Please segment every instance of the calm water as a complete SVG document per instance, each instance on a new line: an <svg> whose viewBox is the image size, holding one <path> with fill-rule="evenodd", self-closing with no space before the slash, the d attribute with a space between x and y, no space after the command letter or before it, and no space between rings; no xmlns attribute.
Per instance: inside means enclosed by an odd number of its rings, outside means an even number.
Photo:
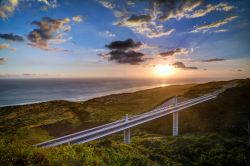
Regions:
<svg viewBox="0 0 250 166"><path fill-rule="evenodd" d="M114 79L0 79L0 106L13 105L32 103L53 100L62 100L79 101L83 101L92 98L105 95L126 92L131 92L139 90L162 86L163 85L167 85L179 83L184 83L193 82L190 80L181 80L177 81L163 80L136 80Z"/></svg>

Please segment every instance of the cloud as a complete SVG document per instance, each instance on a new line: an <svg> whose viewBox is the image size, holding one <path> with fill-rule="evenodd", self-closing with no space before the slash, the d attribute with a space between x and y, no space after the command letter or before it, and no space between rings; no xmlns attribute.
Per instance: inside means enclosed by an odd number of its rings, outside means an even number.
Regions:
<svg viewBox="0 0 250 166"><path fill-rule="evenodd" d="M136 33L142 34L150 38L155 38L165 36L167 36L171 34L176 30L174 29L164 30L164 26L160 24L161 25L157 25L155 21L151 15L132 15L132 16L124 20L119 21L114 24L115 25L128 27L130 28Z"/></svg>
<svg viewBox="0 0 250 166"><path fill-rule="evenodd" d="M130 8L132 3L132 7L144 2L140 1L134 1L129 5L125 3L122 9L120 4L115 4L116 1L102 0L106 4L105 6L114 12L114 15L118 18L114 25L126 27L130 28L134 32L145 36L149 38L156 38L164 36L168 36L172 34L175 30L174 28L166 29L162 22L169 21L170 19L174 19L179 20L183 18L191 19L204 16L210 13L217 11L227 12L232 10L237 7L230 5L227 3L223 2L216 4L211 4L203 5L204 2L201 0L192 1L180 0L162 0L150 1L147 6L143 12L139 11L135 11Z"/></svg>
<svg viewBox="0 0 250 166"><path fill-rule="evenodd" d="M0 64L4 64L7 60L6 58L2 57L0 57Z"/></svg>
<svg viewBox="0 0 250 166"><path fill-rule="evenodd" d="M200 0L196 0L198 1L164 1L161 3L159 4L166 10L161 13L165 13L158 19L161 21L167 21L171 19L174 19L179 20L183 18L189 18L187 19L202 17L212 12L217 11L222 11L227 12L232 10L235 9L235 6L230 5L226 3L222 2L218 4L209 4L204 7L202 5L202 1ZM196 9L199 7L199 8L197 11Z"/></svg>
<svg viewBox="0 0 250 166"><path fill-rule="evenodd" d="M136 42L131 39L126 39L128 40L120 41L116 41L112 42L108 45L105 46L111 50L111 51L107 53L103 54L98 54L105 59L112 61L115 61L116 63L123 64L138 65L146 61L147 59L143 53L136 51L134 50L136 50L143 46L144 44L140 42Z"/></svg>
<svg viewBox="0 0 250 166"><path fill-rule="evenodd" d="M158 49L161 47L159 46L153 45L149 45L145 43L141 43L143 44L135 50L139 50L150 49Z"/></svg>
<svg viewBox="0 0 250 166"><path fill-rule="evenodd" d="M131 27L135 26L139 26L143 24L145 24L152 20L152 17L149 15L132 15L132 16L128 18L128 19L118 23L118 25L122 25Z"/></svg>
<svg viewBox="0 0 250 166"><path fill-rule="evenodd" d="M184 54L188 54L189 52L190 51L185 48L177 48L176 49L169 51L165 52L161 52L160 55L163 57L172 56Z"/></svg>
<svg viewBox="0 0 250 166"><path fill-rule="evenodd" d="M112 42L108 45L106 45L107 48L112 49L117 49L121 50L134 49L139 47L143 45L142 44L141 42L136 42L131 39L128 39L124 41L116 41Z"/></svg>
<svg viewBox="0 0 250 166"><path fill-rule="evenodd" d="M176 30L173 28L165 28L163 22L172 19L181 20L179 19L185 18L190 19L204 16L210 13L217 11L227 12L232 10L236 7L223 2L216 4L210 4L204 5L202 0L191 1L181 0L162 0L150 1L143 12L141 11L136 11L131 8L137 5L141 5L144 1L132 1L132 3L123 3L122 5L110 0L98 0L104 6L112 11L117 18L117 20L113 25L121 26L129 28L134 32L145 36L149 38L157 38L171 35Z"/></svg>
<svg viewBox="0 0 250 166"><path fill-rule="evenodd" d="M221 3L220 3L216 5L212 5L210 4L206 5L205 9L201 9L197 10L191 14L186 17L191 18L195 18L204 16L214 11L223 11L227 12L233 10L235 7L223 2Z"/></svg>
<svg viewBox="0 0 250 166"><path fill-rule="evenodd" d="M158 6L156 2L152 2L149 10L147 10L147 13L141 14L137 14L129 12L127 9L121 11L123 12L116 12L120 10L115 8L114 13L116 17L117 15L118 19L119 20L115 22L114 25L126 27L130 28L133 32L143 35L149 38L156 38L164 36L168 36L173 33L176 30L173 28L166 30L161 22L158 21L158 16L160 12L159 6Z"/></svg>
<svg viewBox="0 0 250 166"><path fill-rule="evenodd" d="M158 29L154 30L148 33L147 36L147 37L151 38L155 38L164 36L168 36L174 32L175 32L175 29L171 29L167 31L163 31L163 29Z"/></svg>
<svg viewBox="0 0 250 166"><path fill-rule="evenodd" d="M0 1L0 17L4 20L6 19L13 13L19 2L18 0L4 0Z"/></svg>
<svg viewBox="0 0 250 166"><path fill-rule="evenodd" d="M8 48L12 51L16 51L16 49L15 48L11 48L9 44L0 44L0 50Z"/></svg>
<svg viewBox="0 0 250 166"><path fill-rule="evenodd" d="M216 58L211 59L201 60L201 62L212 62L225 61L227 59Z"/></svg>
<svg viewBox="0 0 250 166"><path fill-rule="evenodd" d="M127 0L127 5L131 6L135 5L135 4L134 0Z"/></svg>
<svg viewBox="0 0 250 166"><path fill-rule="evenodd" d="M226 18L225 19L216 21L212 23L207 24L209 23L207 23L198 27L191 32L195 32L206 31L210 29L219 27L228 23L236 19L238 16L230 16Z"/></svg>
<svg viewBox="0 0 250 166"><path fill-rule="evenodd" d="M167 7L167 8L163 15L158 19L161 21L167 21L171 19L175 19L179 20L184 17L187 17L189 13L193 11L196 8L202 4L202 1L200 0L196 0L198 1L167 1L167 3L163 3L161 4Z"/></svg>
<svg viewBox="0 0 250 166"><path fill-rule="evenodd" d="M52 8L56 8L57 6L57 0L37 0L38 2L42 2L43 3L49 7Z"/></svg>
<svg viewBox="0 0 250 166"><path fill-rule="evenodd" d="M40 9L43 11L48 11L49 7L47 6L42 6Z"/></svg>
<svg viewBox="0 0 250 166"><path fill-rule="evenodd" d="M83 21L83 17L81 16L73 16L72 19L74 22L78 22L78 23Z"/></svg>
<svg viewBox="0 0 250 166"><path fill-rule="evenodd" d="M20 2L24 3L31 2L31 0L0 0L0 17L4 20L8 19L8 17L12 15L14 11L18 6ZM34 2L40 2L46 5L47 6L42 7L41 9L45 11L46 10L48 10L48 7L52 8L56 8L57 6L57 0L34 0Z"/></svg>
<svg viewBox="0 0 250 166"><path fill-rule="evenodd" d="M123 8L119 9L115 9L113 12L115 17L120 18L127 18L129 15L129 13L127 9L126 8Z"/></svg>
<svg viewBox="0 0 250 166"><path fill-rule="evenodd" d="M142 58L144 57L144 54L142 53L131 50L126 51L124 50L113 50L108 54L107 54L105 58L107 58L109 60L114 61L121 64L126 64L137 65L143 62L145 62L146 59Z"/></svg>
<svg viewBox="0 0 250 166"><path fill-rule="evenodd" d="M177 0L165 1L161 0L151 1L133 1L133 5L132 7L140 3L144 3L150 6L147 8L143 12L139 11L135 11L131 9L131 5L126 4L125 3L123 9L119 4L115 4L115 1L110 1L106 0L104 2L110 5L106 5L106 7L112 10L117 18L117 20L114 25L126 27L130 28L134 32L145 36L149 38L157 38L171 35L175 30L174 28L166 29L162 22L172 19L181 20L179 19L185 18L190 19L204 16L211 12L218 11L227 12L233 10L235 7L223 2L224 3L213 4L209 4L205 6L202 6L203 2L202 0L193 1Z"/></svg>
<svg viewBox="0 0 250 166"><path fill-rule="evenodd" d="M0 44L0 50L3 49L9 48L9 44Z"/></svg>
<svg viewBox="0 0 250 166"><path fill-rule="evenodd" d="M190 70L194 70L198 69L198 67L190 66L192 67L187 66L182 62L176 62L172 64L174 67L182 69Z"/></svg>
<svg viewBox="0 0 250 166"><path fill-rule="evenodd" d="M107 30L103 32L99 32L100 35L106 37L115 37L117 36L113 33Z"/></svg>
<svg viewBox="0 0 250 166"><path fill-rule="evenodd" d="M228 32L230 30L226 29L218 29L220 30L215 30L216 33Z"/></svg>
<svg viewBox="0 0 250 166"><path fill-rule="evenodd" d="M72 29L71 28L68 24L70 20L68 18L60 19L53 19L49 17L43 17L41 21L34 21L30 24L38 26L38 29L35 29L31 31L28 35L28 39L31 43L28 44L30 45L41 49L48 50L56 50L54 49L50 49L49 46L51 44L47 43L50 41L54 42L55 41L58 43L66 41L67 40L63 39L64 33L69 31Z"/></svg>
<svg viewBox="0 0 250 166"><path fill-rule="evenodd" d="M97 1L105 7L105 8L112 9L115 7L113 2L112 4L110 1L106 0L99 0Z"/></svg>
<svg viewBox="0 0 250 166"><path fill-rule="evenodd" d="M7 40L18 42L20 42L24 41L23 37L18 35L12 34L14 33L10 33L8 34L0 34L0 38Z"/></svg>

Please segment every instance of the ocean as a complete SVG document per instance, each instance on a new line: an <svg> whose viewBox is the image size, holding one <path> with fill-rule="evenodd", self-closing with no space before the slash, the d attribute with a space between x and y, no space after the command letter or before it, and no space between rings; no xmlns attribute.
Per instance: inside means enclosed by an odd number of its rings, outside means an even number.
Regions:
<svg viewBox="0 0 250 166"><path fill-rule="evenodd" d="M93 98L107 95L127 92L131 92L163 86L175 84L179 84L195 82L192 80L180 80L176 81L163 79L43 79L36 79L0 79L0 107L12 105L18 105L34 103L43 102L53 100L83 101Z"/></svg>

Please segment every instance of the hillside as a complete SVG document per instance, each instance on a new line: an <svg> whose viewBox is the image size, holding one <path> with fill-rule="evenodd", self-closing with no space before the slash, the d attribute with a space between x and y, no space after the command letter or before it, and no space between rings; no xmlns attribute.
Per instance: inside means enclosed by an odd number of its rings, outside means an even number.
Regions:
<svg viewBox="0 0 250 166"><path fill-rule="evenodd" d="M117 120L123 118L125 114L133 115L148 111L170 98L176 95L181 96L199 87L199 92L194 93L193 96L201 95L219 88L227 82L213 82L200 85L191 84L189 85L177 85L157 88L131 93L118 94L97 98L84 102L55 101L19 106L13 106L0 108L0 133L5 136L9 137L13 137L20 140L24 140L28 143L32 144L74 132ZM182 100L182 96L178 98Z"/></svg>
<svg viewBox="0 0 250 166"><path fill-rule="evenodd" d="M32 144L74 132L117 120L123 118L126 113L133 115L148 111L170 98L178 94L180 100L184 100L204 94L218 89L224 85L228 84L228 82L211 82L209 83L201 84L177 85L157 88L131 93L118 94L97 98L84 102L54 101L27 105L6 107L0 108L0 133L5 136L10 137L14 137ZM159 120L159 119L143 126L143 131L151 132L168 135L171 133L171 116L167 116ZM180 116L180 123L190 121L190 118L189 113L184 113L187 111L183 111ZM199 109L200 106L192 108L192 110ZM198 110L196 114L190 114L193 116L199 113ZM185 133L185 128L180 131ZM192 124L186 123L191 127ZM203 109L202 113L206 114Z"/></svg>
<svg viewBox="0 0 250 166"><path fill-rule="evenodd" d="M215 100L211 100L192 107L182 111L179 113L179 117L180 131L182 134L195 133L206 133L210 132L233 136L246 136L247 134L246 130L247 126L248 120L250 120L250 104L249 100L250 96L250 83L249 78L248 80L240 81L239 82L238 86L228 89L217 97ZM140 126L143 130L151 133L167 135L171 135L172 123L172 116L167 116L151 122L146 125ZM194 95L203 85L198 85L189 91L184 94L185 97L190 96L190 94Z"/></svg>
<svg viewBox="0 0 250 166"><path fill-rule="evenodd" d="M249 165L250 161L250 153L247 145L248 137L246 130L248 120L250 120L250 105L249 101L250 93L250 79L238 80L218 82L213 82L202 84L179 85L157 88L131 93L111 95L94 99L84 102L80 102L54 101L36 104L0 108L0 164L17 165L126 165L228 165ZM132 145L124 145L122 142L123 139L121 134L116 134L107 138L82 145L68 146L64 146L46 149L38 149L29 145L31 144L76 131L119 119L123 117L126 112L132 115L147 111L155 107L178 93L180 101L208 93L231 83L237 83L237 86L228 89L215 99L181 111L179 115L180 136L176 138L171 137L172 127L172 116L167 116L147 123L139 126L132 129Z"/></svg>

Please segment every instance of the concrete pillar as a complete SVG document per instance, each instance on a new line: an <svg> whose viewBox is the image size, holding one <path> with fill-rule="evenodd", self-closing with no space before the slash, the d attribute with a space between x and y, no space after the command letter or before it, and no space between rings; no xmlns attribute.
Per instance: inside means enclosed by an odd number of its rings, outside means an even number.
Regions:
<svg viewBox="0 0 250 166"><path fill-rule="evenodd" d="M130 128L126 129L124 131L124 143L126 144L130 144ZM126 114L125 117L125 122L128 122L128 114Z"/></svg>
<svg viewBox="0 0 250 166"><path fill-rule="evenodd" d="M174 112L173 115L173 136L178 136L178 132L179 134L178 129L178 112ZM177 95L175 98L175 105L176 107L178 103L177 102Z"/></svg>
<svg viewBox="0 0 250 166"><path fill-rule="evenodd" d="M178 103L178 99L177 96L173 97L175 98L174 104L176 107Z"/></svg>

